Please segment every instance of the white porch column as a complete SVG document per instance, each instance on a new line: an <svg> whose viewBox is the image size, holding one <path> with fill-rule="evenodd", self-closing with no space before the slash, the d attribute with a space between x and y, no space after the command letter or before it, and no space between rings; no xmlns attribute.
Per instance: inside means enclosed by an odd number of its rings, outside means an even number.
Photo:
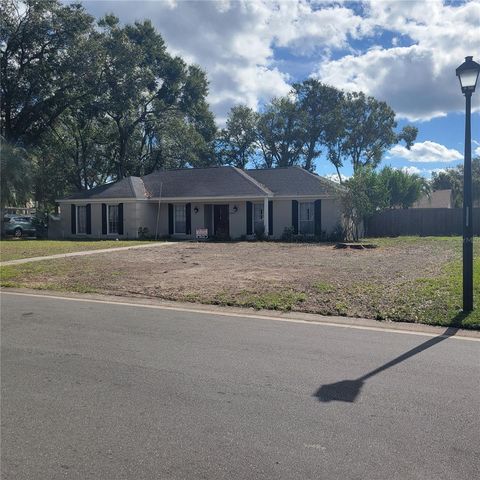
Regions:
<svg viewBox="0 0 480 480"><path fill-rule="evenodd" d="M270 198L266 197L264 199L264 206L263 210L264 216L263 214L264 220L264 230L265 236L268 236L269 232L269 211L268 207L269 199Z"/></svg>

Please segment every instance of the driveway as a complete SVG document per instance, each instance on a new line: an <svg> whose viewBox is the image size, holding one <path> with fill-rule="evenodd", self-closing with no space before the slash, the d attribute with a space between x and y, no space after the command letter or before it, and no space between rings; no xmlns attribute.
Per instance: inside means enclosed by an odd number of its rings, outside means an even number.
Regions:
<svg viewBox="0 0 480 480"><path fill-rule="evenodd" d="M479 365L480 344L478 340L375 331L302 323L294 323L106 303L2 294L2 478L18 480L36 478L61 479L271 479L472 480L480 470Z"/></svg>

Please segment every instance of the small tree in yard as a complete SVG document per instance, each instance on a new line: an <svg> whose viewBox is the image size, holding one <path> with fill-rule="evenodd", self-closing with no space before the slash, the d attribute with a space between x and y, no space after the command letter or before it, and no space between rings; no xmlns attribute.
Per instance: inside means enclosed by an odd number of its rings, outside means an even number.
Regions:
<svg viewBox="0 0 480 480"><path fill-rule="evenodd" d="M424 194L428 193L430 188L425 179L387 166L379 172L368 167L358 168L353 177L345 182L346 190L342 198L343 210L346 223L346 239L357 241L360 234L361 226L377 212L388 209L399 208L409 208Z"/></svg>
<svg viewBox="0 0 480 480"><path fill-rule="evenodd" d="M353 176L345 182L346 190L342 197L343 212L345 219L345 235L347 240L358 241L362 225L370 217L377 211L384 208L388 205L388 193L384 185L378 181L378 175L372 168L359 168Z"/></svg>

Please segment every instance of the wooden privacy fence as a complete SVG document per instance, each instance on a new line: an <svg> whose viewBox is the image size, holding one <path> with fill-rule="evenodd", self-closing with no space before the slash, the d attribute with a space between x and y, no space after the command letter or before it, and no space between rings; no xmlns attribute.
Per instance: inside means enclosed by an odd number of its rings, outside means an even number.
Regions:
<svg viewBox="0 0 480 480"><path fill-rule="evenodd" d="M463 208L457 208L453 209L445 208L414 208L410 209L399 209L386 211L377 213L367 222L366 235L370 236L379 237L407 235L436 236L462 235L462 220ZM480 208L473 208L473 223L474 235L480 235Z"/></svg>

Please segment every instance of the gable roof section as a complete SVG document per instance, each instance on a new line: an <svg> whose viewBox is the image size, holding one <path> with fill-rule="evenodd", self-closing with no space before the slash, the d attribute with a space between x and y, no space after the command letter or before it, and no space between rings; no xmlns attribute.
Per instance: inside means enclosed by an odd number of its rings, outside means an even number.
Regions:
<svg viewBox="0 0 480 480"><path fill-rule="evenodd" d="M120 198L124 199L129 198L146 198L146 194L142 179L139 177L128 177L118 181L95 187L92 189L78 192L67 197L64 199L113 199Z"/></svg>
<svg viewBox="0 0 480 480"><path fill-rule="evenodd" d="M243 172L233 167L211 167L206 168L157 171L143 177L144 184L149 197L159 198L161 188L161 197L168 198L232 197L252 197L269 195L269 191Z"/></svg>
<svg viewBox="0 0 480 480"><path fill-rule="evenodd" d="M300 167L287 167L286 168L258 169L247 170L246 173L273 192L274 196L334 195L338 195L344 188L330 180L307 171Z"/></svg>

